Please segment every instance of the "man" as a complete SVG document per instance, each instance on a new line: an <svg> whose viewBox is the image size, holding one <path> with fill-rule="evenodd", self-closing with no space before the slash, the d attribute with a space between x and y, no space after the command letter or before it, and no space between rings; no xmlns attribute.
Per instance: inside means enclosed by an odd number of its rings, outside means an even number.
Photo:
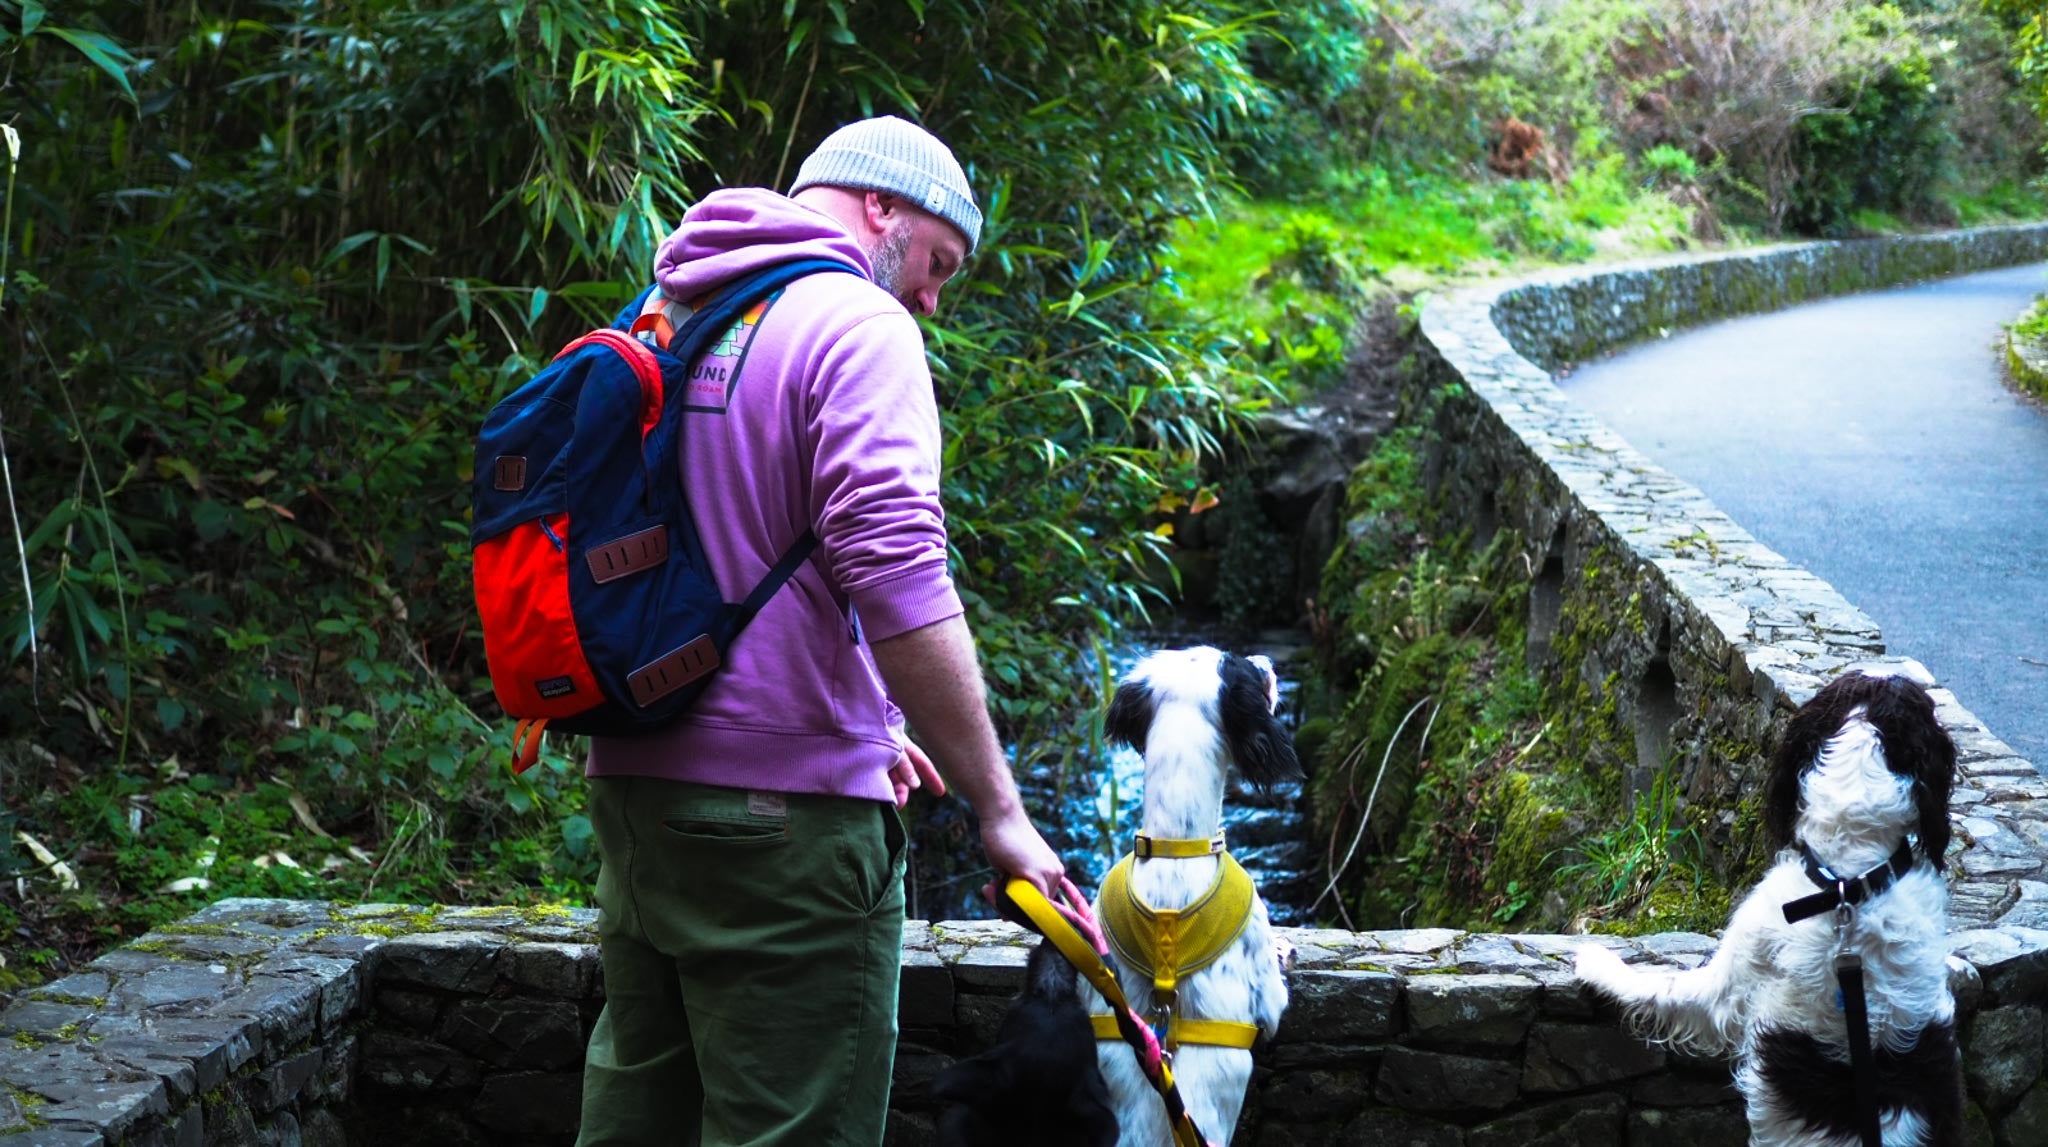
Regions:
<svg viewBox="0 0 2048 1147"><path fill-rule="evenodd" d="M722 189L696 205L657 255L655 308L679 324L689 304L751 269L796 258L831 258L863 273L808 275L752 311L691 368L680 462L692 511L720 588L738 601L807 528L820 538L816 553L740 635L713 683L681 722L646 738L593 740L589 806L603 860L598 891L606 1001L587 1054L580 1144L839 1145L870 1147L882 1140L896 1032L905 836L897 811L914 787L951 785L980 814L983 846L995 868L1052 889L1063 866L1026 817L987 713L976 653L948 572L939 490L940 424L915 312L932 315L941 289L975 247L982 221L962 169L943 143L907 121L885 116L842 127L805 160L789 198L764 189ZM932 756L902 736L906 715Z"/></svg>

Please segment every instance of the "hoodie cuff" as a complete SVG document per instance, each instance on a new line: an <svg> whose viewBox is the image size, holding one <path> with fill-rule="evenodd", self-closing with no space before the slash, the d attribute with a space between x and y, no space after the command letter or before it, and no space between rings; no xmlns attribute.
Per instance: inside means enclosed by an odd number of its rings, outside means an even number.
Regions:
<svg viewBox="0 0 2048 1147"><path fill-rule="evenodd" d="M871 643L885 640L964 614L964 608L943 563L934 563L927 567L881 583L849 591L866 638Z"/></svg>

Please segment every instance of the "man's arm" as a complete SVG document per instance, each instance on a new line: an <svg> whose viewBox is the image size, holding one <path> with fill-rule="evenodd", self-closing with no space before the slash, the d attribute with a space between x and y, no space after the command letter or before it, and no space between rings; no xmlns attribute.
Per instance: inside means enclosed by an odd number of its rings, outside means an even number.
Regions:
<svg viewBox="0 0 2048 1147"><path fill-rule="evenodd" d="M1029 880L1050 896L1056 896L1064 865L1028 819L987 711L978 659L965 618L957 616L872 643L872 652L892 698L902 710L949 786L960 794L980 816L983 848L999 872Z"/></svg>

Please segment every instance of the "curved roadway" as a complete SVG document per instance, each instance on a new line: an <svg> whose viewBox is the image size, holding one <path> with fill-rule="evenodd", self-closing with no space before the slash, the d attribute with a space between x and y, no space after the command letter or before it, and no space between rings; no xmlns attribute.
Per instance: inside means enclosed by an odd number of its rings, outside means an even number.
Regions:
<svg viewBox="0 0 2048 1147"><path fill-rule="evenodd" d="M1890 652L1920 659L1992 732L2040 767L2048 770L2048 412L2014 395L2001 380L2000 328L2048 286L2048 266L2038 264L1802 305L1785 311L1722 322L1581 366L1558 385L1652 460L1697 487L1761 541L1829 582L1877 622Z"/></svg>

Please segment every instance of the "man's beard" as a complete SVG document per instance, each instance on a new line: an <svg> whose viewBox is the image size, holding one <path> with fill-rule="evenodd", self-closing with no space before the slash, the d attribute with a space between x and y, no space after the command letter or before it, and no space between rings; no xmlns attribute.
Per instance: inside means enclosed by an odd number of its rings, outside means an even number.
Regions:
<svg viewBox="0 0 2048 1147"><path fill-rule="evenodd" d="M885 234L870 258L875 283L893 296L901 298L899 291L911 240L910 230L907 226L897 228Z"/></svg>

